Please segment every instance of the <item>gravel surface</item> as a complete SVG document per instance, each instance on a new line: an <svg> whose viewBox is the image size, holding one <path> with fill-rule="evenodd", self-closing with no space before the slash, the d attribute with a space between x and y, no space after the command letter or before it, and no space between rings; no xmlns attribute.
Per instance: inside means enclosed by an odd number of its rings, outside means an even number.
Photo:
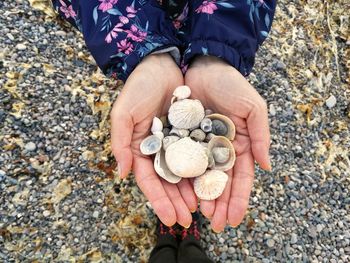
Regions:
<svg viewBox="0 0 350 263"><path fill-rule="evenodd" d="M120 83L105 79L100 73L85 47L82 36L66 24L32 8L27 1L19 0L13 1L5 0L0 2L0 179L0 262L71 261L146 262L155 239L153 234L155 218L145 199L131 178L120 183L114 171L116 166L110 151L108 114L111 104L120 91ZM280 1L271 35L259 52L250 80L260 93L268 101L272 141L271 148L273 171L268 174L257 169L256 179L250 202L250 207L243 223L236 228L227 227L223 233L216 234L210 230L207 221L202 231L203 245L213 259L219 262L350 262L350 92L349 85L350 31L349 2L345 0L335 1ZM30 0L36 7L40 7L40 0Z"/></svg>

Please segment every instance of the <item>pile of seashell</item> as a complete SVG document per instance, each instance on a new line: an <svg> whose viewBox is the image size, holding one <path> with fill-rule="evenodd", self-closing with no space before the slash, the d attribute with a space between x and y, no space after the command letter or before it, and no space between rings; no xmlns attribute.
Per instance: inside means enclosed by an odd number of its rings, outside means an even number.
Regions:
<svg viewBox="0 0 350 263"><path fill-rule="evenodd" d="M174 184L178 183L183 178L194 178L194 189L197 196L203 200L213 200L219 197L223 192L227 182L228 177L225 171L229 170L233 167L235 160L235 151L231 142L235 136L235 126L229 118L223 115L215 113L213 114L211 110L205 110L203 106L199 100L189 99L192 90L187 86L180 86L175 89L167 117L158 118L154 117L151 129L152 135L145 138L140 145L141 152L145 155L151 155L156 154L154 161L154 168L158 175L167 181Z"/></svg>

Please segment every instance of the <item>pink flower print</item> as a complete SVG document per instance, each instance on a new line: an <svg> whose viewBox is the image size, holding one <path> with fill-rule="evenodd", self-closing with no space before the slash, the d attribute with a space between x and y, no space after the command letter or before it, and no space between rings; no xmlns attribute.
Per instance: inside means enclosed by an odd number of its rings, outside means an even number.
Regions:
<svg viewBox="0 0 350 263"><path fill-rule="evenodd" d="M128 33L127 37L133 39L131 40L138 42L142 42L146 37L148 32L142 31L139 29L134 25L132 25L131 28L131 30L125 31Z"/></svg>
<svg viewBox="0 0 350 263"><path fill-rule="evenodd" d="M125 25L123 23L119 23L112 29L113 30L109 32L106 37L105 40L107 43L111 43L113 41L111 40L115 38L119 35L118 34L117 32L121 32L125 31L121 28Z"/></svg>
<svg viewBox="0 0 350 263"><path fill-rule="evenodd" d="M177 29L181 28L181 24L182 25L180 21L178 20L174 20L173 23L174 27Z"/></svg>
<svg viewBox="0 0 350 263"><path fill-rule="evenodd" d="M128 12L127 16L128 18L132 18L136 16L137 10L133 9L135 8L131 6L128 6L126 9L127 13Z"/></svg>
<svg viewBox="0 0 350 263"><path fill-rule="evenodd" d="M101 2L98 9L103 11L104 12L105 12L113 8L113 5L117 3L119 1L117 0L98 0Z"/></svg>
<svg viewBox="0 0 350 263"><path fill-rule="evenodd" d="M120 16L119 19L121 23L126 24L130 21L129 20L128 18L124 16Z"/></svg>
<svg viewBox="0 0 350 263"><path fill-rule="evenodd" d="M118 48L118 52L121 52L127 55L128 55L132 52L134 47L133 47L132 43L128 42L125 38L124 40L122 40L118 43L117 44Z"/></svg>
<svg viewBox="0 0 350 263"><path fill-rule="evenodd" d="M73 9L72 5L70 5L67 7L66 3L61 0L60 1L61 5L60 10L64 13L66 18L70 18L69 17L75 18L76 16L76 14L74 10Z"/></svg>
<svg viewBox="0 0 350 263"><path fill-rule="evenodd" d="M217 1L215 0L208 0L204 1L203 1L202 5L198 7L195 11L197 12L195 13L202 13L213 14L215 10L217 10L218 9L215 3Z"/></svg>

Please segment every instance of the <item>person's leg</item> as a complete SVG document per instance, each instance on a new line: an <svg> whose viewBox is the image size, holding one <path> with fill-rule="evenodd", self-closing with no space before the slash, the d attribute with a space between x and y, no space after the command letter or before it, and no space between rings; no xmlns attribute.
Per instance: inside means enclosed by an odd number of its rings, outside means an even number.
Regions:
<svg viewBox="0 0 350 263"><path fill-rule="evenodd" d="M178 241L177 241L175 229L172 227L168 227L161 223L158 218L157 233L157 237L158 237L156 245L152 251L150 256L149 263L176 263L177 261Z"/></svg>
<svg viewBox="0 0 350 263"><path fill-rule="evenodd" d="M211 263L213 262L206 254L200 244L200 232L201 222L200 217L198 212L192 214L193 220L191 226L187 229L184 228L182 231L182 239L179 245L178 252L178 263Z"/></svg>

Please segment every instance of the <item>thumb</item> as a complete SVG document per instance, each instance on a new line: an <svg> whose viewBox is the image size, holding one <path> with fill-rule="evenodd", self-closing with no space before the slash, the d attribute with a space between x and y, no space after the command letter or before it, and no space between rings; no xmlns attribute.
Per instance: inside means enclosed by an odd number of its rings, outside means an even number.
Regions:
<svg viewBox="0 0 350 263"><path fill-rule="evenodd" d="M132 165L133 157L131 149L131 143L134 125L133 124L131 115L128 112L124 111L118 107L117 103L113 108L111 115L111 143L112 151L118 163L118 172L121 179L124 179L128 174L131 169Z"/></svg>
<svg viewBox="0 0 350 263"><path fill-rule="evenodd" d="M252 147L253 156L262 169L266 170L271 171L271 166L269 154L270 140L270 135L268 119L267 108L265 101L260 97L259 103L253 107L252 111L249 114L247 120L247 125Z"/></svg>

